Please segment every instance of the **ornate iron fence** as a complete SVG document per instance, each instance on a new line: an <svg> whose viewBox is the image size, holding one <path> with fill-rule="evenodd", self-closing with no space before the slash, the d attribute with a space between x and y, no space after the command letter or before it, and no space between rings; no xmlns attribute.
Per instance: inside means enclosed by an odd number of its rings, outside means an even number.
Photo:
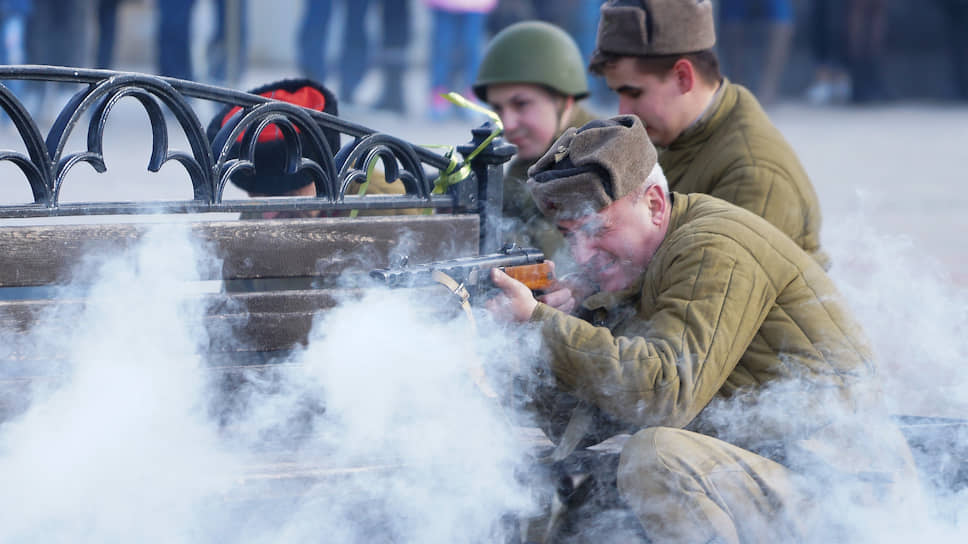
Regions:
<svg viewBox="0 0 968 544"><path fill-rule="evenodd" d="M240 91L193 82L145 74L75 68L25 65L0 67L0 80L33 80L84 84L84 88L69 98L45 138L20 99L0 83L0 102L26 147L26 153L0 149L0 161L10 161L21 169L32 191L33 203L0 205L0 218L75 215L323 210L427 208L454 213L477 213L482 215L482 242L489 224L500 214L502 166L514 153L514 147L500 139L493 140L470 161L471 175L440 194L434 191L436 176L454 166L455 156L445 156L335 116ZM59 196L68 172L79 163L88 163L98 172L107 172L102 153L105 123L120 99L136 99L146 111L152 131L152 150L147 169L156 173L166 162L174 160L186 168L193 187L193 199L176 201L60 203ZM306 171L316 182L316 198L223 200L224 186L234 172L255 168L255 146L259 133L271 124L279 128L286 142L287 172ZM244 110L210 142L189 98L239 106ZM406 194L357 196L345 194L352 183L366 178L366 170L376 161L382 162L386 179L403 183ZM88 113L87 150L68 153L65 145ZM165 109L185 134L190 150L169 150L169 129ZM488 124L472 131L472 141L456 149L466 156L481 145L493 131ZM353 138L338 151L330 149L322 132L324 128ZM241 144L234 156L230 149L241 137ZM500 246L495 240L482 246ZM302 149L304 140L313 149Z"/></svg>

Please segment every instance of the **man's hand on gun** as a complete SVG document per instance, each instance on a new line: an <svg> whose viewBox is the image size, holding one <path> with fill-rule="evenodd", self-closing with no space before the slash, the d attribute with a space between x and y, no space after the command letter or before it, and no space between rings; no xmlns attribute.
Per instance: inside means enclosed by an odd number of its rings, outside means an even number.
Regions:
<svg viewBox="0 0 968 544"><path fill-rule="evenodd" d="M503 320L522 322L528 321L538 303L531 290L523 283L511 277L502 270L496 268L491 270L491 279L495 287L500 289L501 293L485 301L485 307L495 318Z"/></svg>
<svg viewBox="0 0 968 544"><path fill-rule="evenodd" d="M502 293L487 301L486 306L492 315L501 319L520 322L528 321L539 301L565 313L572 313L581 301L594 290L588 281L577 275L570 275L561 279L554 278L552 285L543 291L545 293L536 298L531 290L522 283L512 278L499 269L492 269L491 274L492 283L500 289ZM552 275L554 272L554 262L546 261L551 267Z"/></svg>

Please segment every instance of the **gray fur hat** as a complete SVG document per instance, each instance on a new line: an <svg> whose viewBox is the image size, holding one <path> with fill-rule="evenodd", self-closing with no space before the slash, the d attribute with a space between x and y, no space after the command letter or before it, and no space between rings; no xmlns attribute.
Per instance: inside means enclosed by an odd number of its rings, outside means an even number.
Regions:
<svg viewBox="0 0 968 544"><path fill-rule="evenodd" d="M609 119L592 121L579 128L569 128L528 171L528 187L540 211L551 219L568 219L598 211L630 193L645 182L657 162L657 154L639 118L633 115L621 115Z"/></svg>
<svg viewBox="0 0 968 544"><path fill-rule="evenodd" d="M692 53L713 48L716 42L712 1L708 0L609 0L602 6L595 51L590 59L593 66L603 61L602 54L629 56L654 56Z"/></svg>

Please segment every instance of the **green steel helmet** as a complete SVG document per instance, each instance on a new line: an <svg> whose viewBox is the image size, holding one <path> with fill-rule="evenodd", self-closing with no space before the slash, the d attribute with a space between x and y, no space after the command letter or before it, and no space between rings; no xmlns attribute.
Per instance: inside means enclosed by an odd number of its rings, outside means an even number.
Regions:
<svg viewBox="0 0 968 544"><path fill-rule="evenodd" d="M546 86L564 95L580 99L589 95L584 63L576 43L565 31L554 25L538 21L526 21L511 25L495 35L488 45L481 63L473 89L479 99L486 102L486 89L488 85L502 83L526 83Z"/></svg>

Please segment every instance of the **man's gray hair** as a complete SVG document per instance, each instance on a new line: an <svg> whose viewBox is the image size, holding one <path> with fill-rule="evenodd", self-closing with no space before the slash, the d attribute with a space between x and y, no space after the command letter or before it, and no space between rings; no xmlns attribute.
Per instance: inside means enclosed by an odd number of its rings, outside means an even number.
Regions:
<svg viewBox="0 0 968 544"><path fill-rule="evenodd" d="M666 195L669 193L668 182L661 167L657 161L646 179L645 183L640 187L639 194L644 194L651 186L656 185L660 187Z"/></svg>

